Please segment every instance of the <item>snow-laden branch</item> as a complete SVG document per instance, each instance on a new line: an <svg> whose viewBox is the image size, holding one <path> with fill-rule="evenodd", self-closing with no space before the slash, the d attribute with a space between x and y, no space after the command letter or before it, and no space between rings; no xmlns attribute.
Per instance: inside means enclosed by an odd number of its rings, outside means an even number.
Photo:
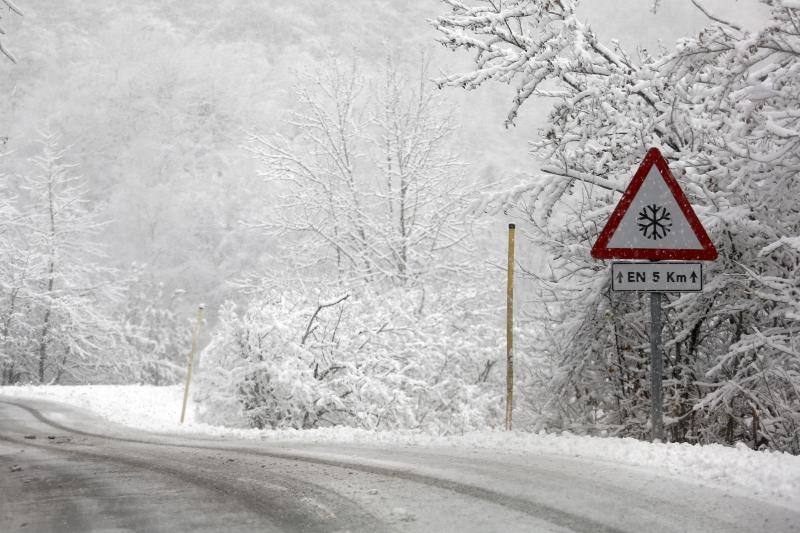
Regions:
<svg viewBox="0 0 800 533"><path fill-rule="evenodd" d="M11 0L2 0L2 5L5 5L9 11L14 13L19 16L24 16L22 10ZM11 51L5 46L4 39L0 38L0 53L4 54L6 57L14 63L17 63L17 59ZM0 35L4 36L6 33L4 28L0 27Z"/></svg>

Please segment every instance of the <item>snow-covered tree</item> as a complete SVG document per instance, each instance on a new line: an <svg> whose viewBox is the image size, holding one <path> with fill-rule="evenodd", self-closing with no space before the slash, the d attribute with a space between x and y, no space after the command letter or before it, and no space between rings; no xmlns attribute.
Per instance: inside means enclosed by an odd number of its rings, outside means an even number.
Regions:
<svg viewBox="0 0 800 533"><path fill-rule="evenodd" d="M448 142L455 125L426 80L424 63L414 79L401 74L394 60L388 59L382 80L369 90L356 65L332 59L330 68L301 78L296 89L298 108L288 116L291 135L255 136L254 150L263 163L265 177L281 192L276 206L271 204L258 224L280 234L290 245L290 252L305 273L336 272L335 279L342 282L387 280L394 284L418 284L420 277L445 274L454 264L445 257L455 254L470 231L463 215L471 188L467 186ZM378 94L371 100L367 92Z"/></svg>
<svg viewBox="0 0 800 533"><path fill-rule="evenodd" d="M29 348L26 338L26 329L21 318L25 312L25 279L27 255L20 252L20 223L22 218L15 206L9 186L5 182L0 187L0 299L0 351L0 384L12 383L22 378L19 362L19 353Z"/></svg>
<svg viewBox="0 0 800 533"><path fill-rule="evenodd" d="M59 135L47 132L42 134L26 173L14 179L4 179L0 186L0 383L37 382L132 382L161 384L175 382L183 371L183 362L188 349L189 320L181 320L177 307L182 291L171 291L167 296L163 283L157 282L140 266L134 265L126 276L101 264L108 260L97 241L104 224L89 206L86 180L75 172L76 165L67 162L68 151L62 147Z"/></svg>
<svg viewBox="0 0 800 533"><path fill-rule="evenodd" d="M96 243L96 236L103 223L88 209L86 186L81 176L73 173L74 166L65 161L66 149L62 148L57 134L46 132L40 138L40 152L31 158L32 170L24 178L24 208L26 215L23 228L25 248L20 250L27 258L24 284L29 307L26 321L34 331L31 341L36 347L26 358L26 366L41 382L84 378L90 374L97 376L112 372L121 363L106 355L113 349L116 329L106 313L107 305L116 298L116 291L111 280L112 271L95 262L102 254L102 250Z"/></svg>
<svg viewBox="0 0 800 533"><path fill-rule="evenodd" d="M741 440L799 453L800 402L795 308L798 258L794 240L800 231L795 205L798 144L797 90L800 6L793 2L763 1L772 9L772 19L759 31L749 32L704 10L710 25L695 38L680 40L674 49L653 56L642 50L633 56L614 43L606 46L575 14L577 0L522 0L471 2L444 0L452 11L434 21L445 47L474 51L475 69L441 79L440 84L473 88L494 80L518 87L506 123L513 123L522 104L541 96L554 102L549 125L533 145L543 172L512 192L486 198L480 209L517 206L519 214L531 222L533 243L549 252L549 272L537 276L546 349L560 366L552 375L553 413L560 425L611 429L622 434L647 436L647 329L642 296L611 293L606 266L591 259L588 251L643 155L650 146L661 147L721 253L718 261L707 266L706 288L702 294L669 295L666 307L665 404L672 439L694 442L730 442Z"/></svg>
<svg viewBox="0 0 800 533"><path fill-rule="evenodd" d="M800 453L800 357L796 337L800 327L797 313L799 260L796 242L800 233L800 216L793 200L798 194L797 171L800 160L800 130L796 108L800 102L797 48L800 44L800 5L793 2L764 2L771 7L772 19L753 34L719 20L696 38L679 43L676 50L662 60L664 71L676 82L683 113L677 114L675 129L683 132L680 160L687 174L702 184L719 224L719 239L727 254L718 266L717 286L708 328L710 336L721 329L726 335L697 386L705 394L695 410L725 426L726 438L750 438L757 447L760 443Z"/></svg>
<svg viewBox="0 0 800 533"><path fill-rule="evenodd" d="M425 428L446 433L495 424L498 419L500 387L490 386L499 376L493 369L500 355L500 290L490 293L479 260L468 256L471 226L465 221L466 206L475 189L467 183L449 146L453 123L426 82L424 64L414 77L404 76L391 58L381 79L365 80L354 65L335 61L331 69L303 79L297 88L299 109L289 115L289 135L256 136L254 149L277 196L254 225L282 237L283 249L269 251L277 270L273 280L249 284L251 303L238 308L227 304L208 349L204 350L196 397L202 402L206 421L236 421L258 427L311 427L341 424L366 428Z"/></svg>

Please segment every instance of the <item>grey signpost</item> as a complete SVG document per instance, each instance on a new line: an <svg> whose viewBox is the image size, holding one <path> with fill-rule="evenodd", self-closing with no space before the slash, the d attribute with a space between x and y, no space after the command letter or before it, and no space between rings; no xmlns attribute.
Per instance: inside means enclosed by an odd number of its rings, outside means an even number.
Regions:
<svg viewBox="0 0 800 533"><path fill-rule="evenodd" d="M663 361L661 351L661 292L650 292L651 327L650 332L651 362L651 415L652 435L654 440L664 441L662 405L662 387Z"/></svg>
<svg viewBox="0 0 800 533"><path fill-rule="evenodd" d="M650 365L651 435L653 440L664 441L662 384L663 376L661 301L663 292L699 292L703 290L702 265L696 261L717 259L717 251L658 149L654 148L648 152L591 250L592 256L598 259L615 259L627 261L611 263L611 287L613 291L641 291L650 293Z"/></svg>
<svg viewBox="0 0 800 533"><path fill-rule="evenodd" d="M651 365L650 382L652 435L654 440L664 441L662 402L663 358L662 351L662 323L661 319L662 307L662 292L702 292L702 264L698 262L613 262L611 266L612 291L645 291L650 293L650 343Z"/></svg>

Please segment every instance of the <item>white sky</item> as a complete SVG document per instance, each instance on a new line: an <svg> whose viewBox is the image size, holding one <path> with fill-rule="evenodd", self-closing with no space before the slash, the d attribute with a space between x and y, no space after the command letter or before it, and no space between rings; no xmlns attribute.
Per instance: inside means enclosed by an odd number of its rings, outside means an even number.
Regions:
<svg viewBox="0 0 800 533"><path fill-rule="evenodd" d="M600 0L588 1L584 0L578 11L583 20L589 23L602 40L617 39L627 48L632 49L637 43L649 48L655 48L660 40L667 45L672 44L678 38L695 34L708 23L708 19L692 4L691 0L662 0L656 14L652 12L653 0ZM714 15L736 23L746 28L755 28L760 21L767 19L767 8L757 0L697 0Z"/></svg>

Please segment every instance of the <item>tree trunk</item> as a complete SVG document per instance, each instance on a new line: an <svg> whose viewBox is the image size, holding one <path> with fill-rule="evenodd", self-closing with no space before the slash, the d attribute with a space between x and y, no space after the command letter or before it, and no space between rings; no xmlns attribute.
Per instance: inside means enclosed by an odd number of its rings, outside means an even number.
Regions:
<svg viewBox="0 0 800 533"><path fill-rule="evenodd" d="M44 379L45 365L47 357L47 336L49 328L49 322L51 311L49 307L45 313L40 342L39 350L38 375L40 384L44 384Z"/></svg>
<svg viewBox="0 0 800 533"><path fill-rule="evenodd" d="M50 299L54 288L55 256L55 240L56 236L54 198L53 183L53 175L50 171L48 186L48 205L50 228L50 255L47 292L47 308L44 316L39 351L39 366L38 370L40 383L44 383L44 374L47 355L47 335L49 331L52 308L52 303Z"/></svg>

